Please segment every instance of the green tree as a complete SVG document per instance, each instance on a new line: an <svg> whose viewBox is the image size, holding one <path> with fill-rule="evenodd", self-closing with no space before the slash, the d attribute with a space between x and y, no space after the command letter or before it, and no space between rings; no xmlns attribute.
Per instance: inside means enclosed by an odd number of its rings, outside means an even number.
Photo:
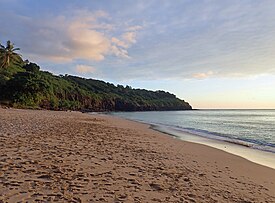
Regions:
<svg viewBox="0 0 275 203"><path fill-rule="evenodd" d="M16 63L16 62L19 63L21 59L22 60L19 54L15 53L15 51L21 50L18 48L14 48L14 45L10 42L12 41L7 41L6 47L1 44L0 45L0 68L7 68L10 64L11 62Z"/></svg>
<svg viewBox="0 0 275 203"><path fill-rule="evenodd" d="M35 73L39 72L40 68L37 64L33 63L29 63L23 66L23 67L26 71Z"/></svg>

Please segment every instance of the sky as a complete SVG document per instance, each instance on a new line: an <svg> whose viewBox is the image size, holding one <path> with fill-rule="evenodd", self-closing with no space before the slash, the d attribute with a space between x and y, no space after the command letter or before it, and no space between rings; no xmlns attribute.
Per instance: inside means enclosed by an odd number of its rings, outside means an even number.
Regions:
<svg viewBox="0 0 275 203"><path fill-rule="evenodd" d="M118 0L114 1L108 0L57 0L0 0L0 41L3 45L7 40L11 40L20 49L24 59L35 62L43 69L58 74L70 74L88 78L94 78L118 84L129 85L135 88L143 88L153 90L164 90L175 94L180 98L188 102L195 108L254 108L275 108L275 1L271 0L200 0L196 1L190 0Z"/></svg>

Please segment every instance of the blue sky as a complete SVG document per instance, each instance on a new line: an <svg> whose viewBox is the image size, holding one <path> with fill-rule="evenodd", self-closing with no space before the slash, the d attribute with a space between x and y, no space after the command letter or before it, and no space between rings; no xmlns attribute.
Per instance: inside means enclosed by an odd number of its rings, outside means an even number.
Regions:
<svg viewBox="0 0 275 203"><path fill-rule="evenodd" d="M53 0L0 0L1 9L0 18L0 40L3 44L8 40L14 42L16 46L21 48L21 53L26 58L39 64L44 70L48 70L57 74L72 74L88 78L95 78L139 88L143 88L155 90L162 89L174 93L179 97L186 100L195 108L275 108L275 1L269 0L216 1L166 0L112 1L103 0L99 1Z"/></svg>

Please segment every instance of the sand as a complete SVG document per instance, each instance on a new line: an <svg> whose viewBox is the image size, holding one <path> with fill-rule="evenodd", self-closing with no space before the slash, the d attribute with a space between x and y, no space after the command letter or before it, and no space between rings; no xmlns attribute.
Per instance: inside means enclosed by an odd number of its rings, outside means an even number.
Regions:
<svg viewBox="0 0 275 203"><path fill-rule="evenodd" d="M242 158L207 146L181 141L150 129L148 125L138 123L104 115L89 115L78 112L61 112L32 110L0 109L0 202L34 202L138 202L275 202L275 170L270 168L253 163Z"/></svg>

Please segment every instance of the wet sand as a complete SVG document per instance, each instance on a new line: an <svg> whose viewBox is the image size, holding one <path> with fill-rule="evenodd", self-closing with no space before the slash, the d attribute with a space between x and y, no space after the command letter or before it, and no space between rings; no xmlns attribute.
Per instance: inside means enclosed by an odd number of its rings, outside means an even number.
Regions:
<svg viewBox="0 0 275 203"><path fill-rule="evenodd" d="M183 202L275 202L275 170L270 168L253 163L242 158L207 146L181 141L158 132L152 130L146 125L105 115L89 115L78 112L63 112L28 110L0 109L0 202L36 201L45 202Z"/></svg>

